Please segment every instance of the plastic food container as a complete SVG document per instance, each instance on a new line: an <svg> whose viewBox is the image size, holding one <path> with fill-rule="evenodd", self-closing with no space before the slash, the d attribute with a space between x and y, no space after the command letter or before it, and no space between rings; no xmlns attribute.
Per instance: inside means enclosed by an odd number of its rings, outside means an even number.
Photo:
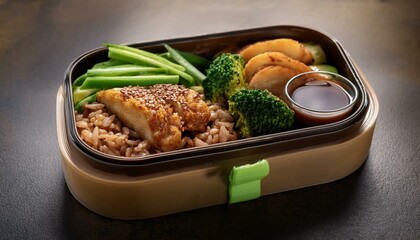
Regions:
<svg viewBox="0 0 420 240"><path fill-rule="evenodd" d="M111 157L92 149L82 142L76 131L71 92L71 82L96 63L107 60L107 50L103 48L94 49L82 55L71 63L66 73L64 84L58 89L56 111L58 141L62 157L63 169L67 185L74 197L87 208L103 216L119 219L143 219L215 205L251 200L264 195L331 182L347 176L361 166L366 159L369 151L378 113L378 102L374 92L368 82L340 43L329 35L312 29L298 26L273 26L262 28L143 43L131 44L131 46L154 52L163 51L162 43L166 43L178 49L192 52L205 56L210 56L233 44L241 46L258 41L285 37L303 41L310 41L320 44L326 53L329 63L337 67L339 73L349 79L356 86L359 96L350 115L346 118L337 122L262 136L228 142L209 146L184 149L136 158Z"/></svg>

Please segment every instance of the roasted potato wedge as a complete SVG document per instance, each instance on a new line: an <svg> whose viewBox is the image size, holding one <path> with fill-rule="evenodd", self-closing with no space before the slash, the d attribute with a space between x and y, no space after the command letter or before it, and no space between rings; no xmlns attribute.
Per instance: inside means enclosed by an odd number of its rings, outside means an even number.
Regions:
<svg viewBox="0 0 420 240"><path fill-rule="evenodd" d="M249 82L258 71L268 66L274 66L278 65L286 68L294 70L299 73L302 72L311 71L311 68L303 63L292 58L280 52L266 52L257 55L251 59L247 62L244 69L246 82Z"/></svg>
<svg viewBox="0 0 420 240"><path fill-rule="evenodd" d="M281 38L277 39L257 42L253 44L247 46L240 50L238 53L243 56L246 63L252 58L259 54L266 52L281 52L290 57L294 59L302 62L305 64L309 65L313 63L313 57L310 51L304 47L301 43L293 39L285 38Z"/></svg>
<svg viewBox="0 0 420 240"><path fill-rule="evenodd" d="M254 89L265 89L284 100L285 99L284 90L286 84L289 79L296 75L301 73L293 69L277 65L272 66L268 66L258 71L253 77L249 83L249 88Z"/></svg>

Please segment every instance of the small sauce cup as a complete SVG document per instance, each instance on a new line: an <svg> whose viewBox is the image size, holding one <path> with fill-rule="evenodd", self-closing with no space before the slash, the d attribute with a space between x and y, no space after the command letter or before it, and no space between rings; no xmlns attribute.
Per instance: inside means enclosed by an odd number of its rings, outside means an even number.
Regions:
<svg viewBox="0 0 420 240"><path fill-rule="evenodd" d="M299 74L290 79L285 86L285 91L286 101L295 112L296 122L299 127L305 127L326 124L342 120L349 116L358 97L358 92L354 84L345 77L338 74L324 71L312 71Z"/></svg>

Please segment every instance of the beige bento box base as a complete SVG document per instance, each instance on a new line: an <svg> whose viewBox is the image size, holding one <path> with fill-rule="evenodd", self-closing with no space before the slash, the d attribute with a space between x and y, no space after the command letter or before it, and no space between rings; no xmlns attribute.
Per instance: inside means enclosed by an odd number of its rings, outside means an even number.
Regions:
<svg viewBox="0 0 420 240"><path fill-rule="evenodd" d="M226 204L228 200L228 171L217 165L205 164L184 169L164 172L146 176L113 174L108 172L104 172L84 162L84 157L78 152L73 150L67 139L66 134L64 115L64 102L63 89L60 88L57 95L57 123L58 139L62 158L64 173L67 185L74 197L83 205L94 212L107 217L118 219L143 219L220 204ZM271 194L335 181L349 175L361 166L366 159L370 148L378 112L378 102L374 93L368 83L364 81L369 97L370 104L366 115L358 132L351 135L341 141L287 153L266 159L270 167L270 174L261 181L261 187L262 195Z"/></svg>

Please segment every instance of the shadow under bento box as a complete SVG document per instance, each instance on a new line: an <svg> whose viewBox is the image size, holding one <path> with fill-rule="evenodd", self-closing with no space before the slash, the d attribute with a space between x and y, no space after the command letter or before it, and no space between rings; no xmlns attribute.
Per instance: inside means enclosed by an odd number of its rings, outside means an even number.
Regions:
<svg viewBox="0 0 420 240"><path fill-rule="evenodd" d="M229 175L234 167L251 165L263 159L269 165L269 174L260 181L260 194L264 195L331 182L349 175L361 166L367 158L371 143L378 113L378 102L374 92L349 55L340 43L332 37L313 29L297 26L273 26L268 27L192 37L174 39L129 45L153 52L163 52L163 43L169 44L177 49L191 52L208 57L233 44L241 46L258 41L279 38L291 38L301 41L315 42L321 45L327 55L328 63L336 66L340 74L348 78L358 87L359 97L350 116L338 122L312 127L301 128L273 134L221 143L203 147L196 147L129 159L109 156L89 147L81 140L76 131L72 98L72 82L96 63L107 60L107 48L100 48L87 52L71 63L66 73L64 84L58 89L56 111L58 140L61 153L65 180L70 191L79 202L92 211L104 216L117 219L143 219L220 204L229 203Z"/></svg>

